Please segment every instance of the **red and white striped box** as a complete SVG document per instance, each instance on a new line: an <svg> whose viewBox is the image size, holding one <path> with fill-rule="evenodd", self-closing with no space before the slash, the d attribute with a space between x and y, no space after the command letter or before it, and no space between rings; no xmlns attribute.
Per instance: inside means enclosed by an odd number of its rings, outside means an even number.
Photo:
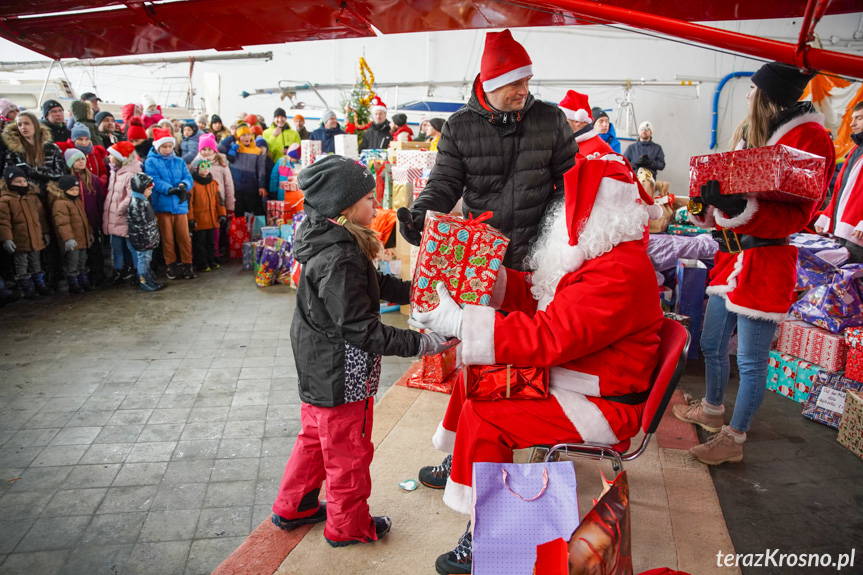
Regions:
<svg viewBox="0 0 863 575"><path fill-rule="evenodd" d="M775 347L780 353L794 356L818 365L831 372L839 372L845 368L848 351L848 347L843 334L836 334L820 328L801 320L791 320L781 323Z"/></svg>

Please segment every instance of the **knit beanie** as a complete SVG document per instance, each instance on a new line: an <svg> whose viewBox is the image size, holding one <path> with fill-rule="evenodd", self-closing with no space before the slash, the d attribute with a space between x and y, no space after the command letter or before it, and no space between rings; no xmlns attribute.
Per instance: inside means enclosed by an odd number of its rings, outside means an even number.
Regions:
<svg viewBox="0 0 863 575"><path fill-rule="evenodd" d="M49 99L42 104L42 110L43 118L47 118L48 113L53 109L59 107L62 111L63 107L57 100Z"/></svg>
<svg viewBox="0 0 863 575"><path fill-rule="evenodd" d="M274 112L273 116L274 118L279 117L287 117L285 110L283 108L279 107Z"/></svg>
<svg viewBox="0 0 863 575"><path fill-rule="evenodd" d="M143 122L141 118L137 116L132 116L129 121L129 126L127 130L127 138L130 140L145 140L148 138L145 130L143 126Z"/></svg>
<svg viewBox="0 0 863 575"><path fill-rule="evenodd" d="M268 149L268 145L266 141L262 136L259 136L255 138L255 145L261 148Z"/></svg>
<svg viewBox="0 0 863 575"><path fill-rule="evenodd" d="M207 124L207 118L206 114L200 114L195 117L195 122L201 124Z"/></svg>
<svg viewBox="0 0 863 575"><path fill-rule="evenodd" d="M135 148L134 145L127 141L121 141L109 147L107 151L110 155L123 164L127 163L135 152Z"/></svg>
<svg viewBox="0 0 863 575"><path fill-rule="evenodd" d="M298 185L305 197L305 202L325 217L334 218L375 189L376 185L375 178L363 164L352 159L337 155L327 155L298 173Z"/></svg>
<svg viewBox="0 0 863 575"><path fill-rule="evenodd" d="M151 106L155 106L156 104L155 100L154 99L151 95L147 94L143 94L142 98L143 108L145 111Z"/></svg>
<svg viewBox="0 0 863 575"><path fill-rule="evenodd" d="M261 126L256 124L257 125L252 126L251 129L253 134L257 137L262 136L263 130Z"/></svg>
<svg viewBox="0 0 863 575"><path fill-rule="evenodd" d="M591 114L594 119L594 124L598 120L603 117L608 118L607 113L600 107L593 107L591 110Z"/></svg>
<svg viewBox="0 0 863 575"><path fill-rule="evenodd" d="M153 180L150 176L143 172L140 172L133 175L131 181L131 188L133 192L142 193L149 187L153 184Z"/></svg>
<svg viewBox="0 0 863 575"><path fill-rule="evenodd" d="M195 121L189 121L185 122L182 127L184 128L187 127L191 128L193 130L192 135L193 136L197 133L199 129Z"/></svg>
<svg viewBox="0 0 863 575"><path fill-rule="evenodd" d="M429 120L429 122L434 129L439 132L441 132L444 124L445 124L445 120L441 118L433 118Z"/></svg>
<svg viewBox="0 0 863 575"><path fill-rule="evenodd" d="M73 142L77 139L81 137L86 137L90 138L91 136L90 130L86 126L79 122L76 122L73 126L71 130L71 134L70 138Z"/></svg>
<svg viewBox="0 0 863 575"><path fill-rule="evenodd" d="M648 121L643 121L643 122L639 124L638 131L640 132L645 129L649 130L652 134L654 130L653 131L653 127L652 122Z"/></svg>
<svg viewBox="0 0 863 575"><path fill-rule="evenodd" d="M22 177L27 179L27 174L20 168L13 166L6 168L4 175L4 179L7 185L7 186L11 185L11 181L18 177Z"/></svg>
<svg viewBox="0 0 863 575"><path fill-rule="evenodd" d="M167 125L172 131L173 129L173 123L171 119L167 118L162 118L158 123L157 125Z"/></svg>
<svg viewBox="0 0 863 575"><path fill-rule="evenodd" d="M244 124L238 127L235 133L235 139L238 140L245 134L251 134L252 132L251 128L248 125Z"/></svg>
<svg viewBox="0 0 863 575"><path fill-rule="evenodd" d="M58 183L59 188L63 191L67 191L73 187L78 186L79 182L77 177L70 175L64 175L59 178Z"/></svg>
<svg viewBox="0 0 863 575"><path fill-rule="evenodd" d="M401 127L405 125L407 121L407 116L403 113L397 113L392 116L392 121L397 125L395 126Z"/></svg>
<svg viewBox="0 0 863 575"><path fill-rule="evenodd" d="M220 116L216 114L212 114L210 121L210 124L217 123L217 122L223 124L223 122Z"/></svg>
<svg viewBox="0 0 863 575"><path fill-rule="evenodd" d="M252 114L248 114L242 119L250 126L252 126L258 123L258 119L256 115Z"/></svg>
<svg viewBox="0 0 863 575"><path fill-rule="evenodd" d="M107 117L112 117L110 118L114 119L114 117L112 113L108 111L101 111L95 115L95 124L97 127L101 124L102 120Z"/></svg>
<svg viewBox="0 0 863 575"><path fill-rule="evenodd" d="M297 121L301 121L305 122L305 119L303 115L299 114L296 114L293 119L296 124Z"/></svg>
<svg viewBox="0 0 863 575"><path fill-rule="evenodd" d="M514 40L509 29L505 29L501 32L487 32L481 63L480 79L484 92L491 92L508 84L533 75L532 62L524 47Z"/></svg>
<svg viewBox="0 0 863 575"><path fill-rule="evenodd" d="M798 68L779 62L769 62L758 69L752 77L752 83L760 89L771 102L786 108L793 106L798 102L809 82L817 73L801 73Z"/></svg>
<svg viewBox="0 0 863 575"><path fill-rule="evenodd" d="M9 113L19 110L18 106L9 100L4 98L0 99L0 116L7 117Z"/></svg>
<svg viewBox="0 0 863 575"><path fill-rule="evenodd" d="M324 124L331 118L336 118L336 114L331 110L326 110L323 114L321 118L321 123Z"/></svg>
<svg viewBox="0 0 863 575"><path fill-rule="evenodd" d="M86 158L85 154L76 148L70 148L65 151L64 156L66 163L68 168L71 169L73 164L80 158Z"/></svg>
<svg viewBox="0 0 863 575"><path fill-rule="evenodd" d="M287 156L295 160L299 160L301 153L301 149L300 145L296 143L292 143L287 149Z"/></svg>
<svg viewBox="0 0 863 575"><path fill-rule="evenodd" d="M211 133L202 134L198 141L198 149L199 153L203 148L210 148L217 152L218 152L218 149L216 140L215 135Z"/></svg>

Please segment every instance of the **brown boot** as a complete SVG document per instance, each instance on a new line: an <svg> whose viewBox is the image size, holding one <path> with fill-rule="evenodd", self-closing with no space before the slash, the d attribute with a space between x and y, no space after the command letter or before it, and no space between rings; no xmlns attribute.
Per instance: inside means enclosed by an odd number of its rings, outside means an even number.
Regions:
<svg viewBox="0 0 863 575"><path fill-rule="evenodd" d="M689 405L678 404L673 406L673 412L675 416L682 421L695 424L709 432L714 433L719 432L724 423L724 415L711 415L704 412L702 400L694 399L688 394L684 394L684 398Z"/></svg>
<svg viewBox="0 0 863 575"><path fill-rule="evenodd" d="M717 465L728 462L740 462L743 458L743 442L736 439L736 434L732 434L729 430L727 426L722 426L721 430L706 442L689 449L690 453L694 458L703 463L709 465Z"/></svg>

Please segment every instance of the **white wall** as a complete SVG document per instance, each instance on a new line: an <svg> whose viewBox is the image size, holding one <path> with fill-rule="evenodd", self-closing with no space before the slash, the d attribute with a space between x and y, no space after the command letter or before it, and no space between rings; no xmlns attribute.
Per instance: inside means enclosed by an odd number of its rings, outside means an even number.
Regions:
<svg viewBox="0 0 863 575"><path fill-rule="evenodd" d="M686 194L689 156L708 153L715 81L733 71L758 69L759 61L598 25L573 27L513 29L514 38L523 43L533 59L536 79L640 79L674 81L677 75L713 79L696 88L635 87L632 97L638 122L650 119L655 127L655 140L664 147L668 167L659 177L672 183L672 193ZM247 61L196 64L193 82L203 96L203 72L218 72L221 76L221 114L227 122L241 112L261 113L268 118L276 106L289 107L275 95L242 99L241 91L278 86L279 80L322 83L352 83L357 75L357 59L364 54L379 82L465 81L468 86L478 71L485 31L450 32L407 34L355 40L304 42L272 46L248 46L251 51L273 50L275 56L271 62ZM158 93L160 86L182 82L161 77L188 75L188 64L172 66L99 68L89 71L95 78L96 90L102 98L120 103L139 101L142 92ZM748 79L731 81L723 92L719 110L720 125L719 146L724 147L734 127L745 112ZM790 19L710 24L744 33L796 42L800 21ZM825 38L851 39L860 22L860 15L826 17L815 31ZM623 97L622 87L586 87L578 89L588 94L592 105L618 109L614 99ZM7 43L0 43L3 60L38 59L32 53ZM69 76L79 93L93 88L91 78L75 68ZM532 90L543 99L559 101L567 89L547 87L540 84ZM426 96L426 89L399 89L398 101L402 103ZM464 90L438 88L434 95L439 98L464 96ZM382 91L382 97L391 107L396 101L396 90ZM309 91L299 97L310 105L319 105L319 100ZM331 107L341 102L338 94L324 93ZM15 77L42 77L44 73L19 74ZM860 53L863 43L853 46Z"/></svg>

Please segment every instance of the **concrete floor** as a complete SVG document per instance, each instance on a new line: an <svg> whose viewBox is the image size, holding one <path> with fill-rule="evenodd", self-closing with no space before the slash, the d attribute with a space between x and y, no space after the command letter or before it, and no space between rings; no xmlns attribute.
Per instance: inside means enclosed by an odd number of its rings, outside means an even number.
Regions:
<svg viewBox="0 0 863 575"><path fill-rule="evenodd" d="M147 294L127 288L106 289L79 296L56 295L35 302L21 301L0 312L0 573L170 575L211 573L271 512L270 507L300 424L298 395L289 332L295 293L284 286L256 289L250 273L233 264L192 281L174 281L159 293ZM410 366L410 359L384 358L381 394ZM383 320L405 326L404 316L390 313Z"/></svg>

